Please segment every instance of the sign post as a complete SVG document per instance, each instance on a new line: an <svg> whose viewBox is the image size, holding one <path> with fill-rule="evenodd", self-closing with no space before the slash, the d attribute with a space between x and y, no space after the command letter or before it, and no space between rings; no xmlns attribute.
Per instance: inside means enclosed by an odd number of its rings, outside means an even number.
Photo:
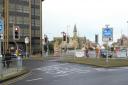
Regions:
<svg viewBox="0 0 128 85"><path fill-rule="evenodd" d="M110 41L113 41L113 28L107 27L110 25L106 25L106 27L102 29L102 41L107 43L107 50L106 63L108 63L108 45Z"/></svg>

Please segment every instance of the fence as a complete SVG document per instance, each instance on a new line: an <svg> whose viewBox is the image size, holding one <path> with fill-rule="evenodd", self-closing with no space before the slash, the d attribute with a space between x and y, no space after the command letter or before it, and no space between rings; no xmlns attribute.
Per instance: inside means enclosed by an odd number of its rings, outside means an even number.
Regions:
<svg viewBox="0 0 128 85"><path fill-rule="evenodd" d="M1 79L7 76L15 74L18 72L23 70L22 62L22 58L18 57L17 58L13 58L10 60L2 60L2 57L0 60L0 79Z"/></svg>
<svg viewBox="0 0 128 85"><path fill-rule="evenodd" d="M62 54L64 56L71 56L74 57L72 56L78 57L76 56L81 57L86 57L86 54L85 56L84 51L80 50L69 50L69 51L65 53L64 51ZM109 57L111 54L112 58L116 59L114 58L125 58L123 59L128 58L128 53L125 51L121 51L114 53L116 52L110 52L109 50L108 55ZM95 50L91 51L88 51L88 54L90 58L96 58L96 54ZM102 57L107 56L107 51L106 51L102 53L100 51L99 53L99 57ZM102 56L103 53L104 56Z"/></svg>

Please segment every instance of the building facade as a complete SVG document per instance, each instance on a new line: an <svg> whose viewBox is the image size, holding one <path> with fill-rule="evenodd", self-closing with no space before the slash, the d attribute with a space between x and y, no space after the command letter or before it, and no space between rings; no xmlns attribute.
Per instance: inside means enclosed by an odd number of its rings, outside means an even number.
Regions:
<svg viewBox="0 0 128 85"><path fill-rule="evenodd" d="M22 50L25 51L27 46L28 47L28 51L30 54L34 53L41 52L42 48L42 0L0 0L0 12L2 19L3 17L4 23L4 33L3 31L4 39L2 41L2 51L3 53L6 52L7 49L17 49L17 47ZM18 26L20 29L20 39L18 40L14 40L13 37L13 30L15 26ZM29 42L26 46L25 42L25 37L27 37L29 38Z"/></svg>

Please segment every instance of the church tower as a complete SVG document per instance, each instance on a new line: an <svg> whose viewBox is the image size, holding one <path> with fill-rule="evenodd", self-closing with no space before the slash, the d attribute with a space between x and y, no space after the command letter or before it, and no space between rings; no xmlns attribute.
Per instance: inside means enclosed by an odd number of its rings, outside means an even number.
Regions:
<svg viewBox="0 0 128 85"><path fill-rule="evenodd" d="M74 26L73 34L73 38L75 38L76 40L77 36L77 32L76 23Z"/></svg>
<svg viewBox="0 0 128 85"><path fill-rule="evenodd" d="M74 25L73 36L73 40L72 38L73 42L73 48L76 48L74 49L78 48L78 40L77 31L76 24Z"/></svg>

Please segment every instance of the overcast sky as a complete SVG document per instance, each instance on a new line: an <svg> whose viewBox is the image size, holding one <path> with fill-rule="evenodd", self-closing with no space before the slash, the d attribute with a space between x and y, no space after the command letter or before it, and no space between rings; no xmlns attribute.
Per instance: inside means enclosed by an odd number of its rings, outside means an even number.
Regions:
<svg viewBox="0 0 128 85"><path fill-rule="evenodd" d="M111 28L112 26L114 30L114 41L121 36L121 32L126 35L128 35L128 22L127 24L128 18L128 0L45 0L43 3L43 25L43 33L47 34L50 39L52 39L52 37L58 36L62 36L61 32L63 31L68 32L71 37L73 34L73 30L74 24L76 24L78 32L78 35L82 37L83 36L85 36L92 41L95 41L95 34L99 34L99 42L103 41L102 40L102 28L105 27L105 24L109 24Z"/></svg>

